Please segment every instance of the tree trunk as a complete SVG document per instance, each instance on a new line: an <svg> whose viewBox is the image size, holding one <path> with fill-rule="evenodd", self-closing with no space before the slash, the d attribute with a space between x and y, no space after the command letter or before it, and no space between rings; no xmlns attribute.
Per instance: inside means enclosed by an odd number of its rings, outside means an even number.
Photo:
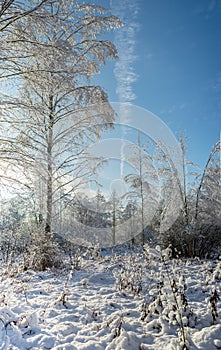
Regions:
<svg viewBox="0 0 221 350"><path fill-rule="evenodd" d="M113 193L113 206L112 217L112 221L113 237L113 243L112 243L114 247L116 244L116 202L115 193Z"/></svg>
<svg viewBox="0 0 221 350"><path fill-rule="evenodd" d="M52 187L53 169L52 151L53 143L53 118L54 120L53 113L53 98L54 97L50 96L49 101L50 110L49 121L48 133L47 144L47 194L46 217L46 221L45 232L50 235L52 234L52 213L53 193Z"/></svg>
<svg viewBox="0 0 221 350"><path fill-rule="evenodd" d="M139 168L140 186L141 204L141 224L142 230L141 235L142 243L143 247L145 243L145 235L144 218L144 198L143 181L143 174L142 159L141 146L140 133L138 133L138 140L139 158Z"/></svg>

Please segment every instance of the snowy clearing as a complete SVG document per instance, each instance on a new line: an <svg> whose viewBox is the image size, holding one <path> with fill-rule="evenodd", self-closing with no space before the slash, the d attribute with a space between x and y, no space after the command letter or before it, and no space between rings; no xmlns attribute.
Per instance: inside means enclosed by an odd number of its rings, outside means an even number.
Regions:
<svg viewBox="0 0 221 350"><path fill-rule="evenodd" d="M159 251L154 249L146 249L145 253L128 251L113 253L104 252L96 258L86 256L80 260L80 270L73 270L72 274L69 269L38 272L29 270L24 272L2 269L0 288L0 350L24 350L28 349L39 350L53 349L58 350L125 350L154 349L175 350L184 349L183 338L184 334L187 348L194 350L212 350L221 349L221 325L219 316L221 303L219 299L221 274L221 261L209 261L170 259L163 259L159 255Z"/></svg>

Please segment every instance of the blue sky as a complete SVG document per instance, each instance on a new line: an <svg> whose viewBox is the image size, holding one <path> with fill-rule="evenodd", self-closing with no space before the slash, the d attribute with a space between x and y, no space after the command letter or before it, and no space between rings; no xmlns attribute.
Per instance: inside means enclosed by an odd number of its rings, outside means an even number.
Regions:
<svg viewBox="0 0 221 350"><path fill-rule="evenodd" d="M125 59L124 51L131 50L131 59L124 68L123 72L125 76L127 68L130 82L131 97L129 101L152 112L162 119L171 129L173 133L184 132L188 139L188 158L200 165L204 166L213 145L220 138L221 113L221 0L215 0L125 0L119 1L113 0L96 1L105 7L111 8L114 13L122 16L128 30L125 34L130 36L131 42L128 46L121 42L122 36L121 31L126 29L121 29L110 35L110 39L114 41L119 50L120 60ZM110 62L101 70L101 74L96 77L96 81L108 92L110 101L117 102L126 98L116 91L119 86L119 80L116 71L116 62Z"/></svg>

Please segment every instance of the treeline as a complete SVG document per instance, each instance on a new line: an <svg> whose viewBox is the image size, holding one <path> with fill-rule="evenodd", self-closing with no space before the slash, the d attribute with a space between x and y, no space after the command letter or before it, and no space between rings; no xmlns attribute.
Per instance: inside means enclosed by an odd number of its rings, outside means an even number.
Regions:
<svg viewBox="0 0 221 350"><path fill-rule="evenodd" d="M115 190L107 199L99 189L93 196L71 193L67 194L55 205L54 232L50 239L51 243L55 241L62 247L70 245L81 246L91 246L110 247L125 243L131 246L148 242L150 244L159 244L163 247L171 246L174 254L182 256L189 256L210 257L218 253L221 247L220 196L220 168L219 164L220 142L216 143L210 155L203 173L193 171L194 165L183 158L185 162L182 167L185 171L182 182L168 165L161 150L155 153L156 161L151 173L148 164L148 173L144 171L145 167L143 156L140 160L143 164L143 174L129 174L124 178L127 183L129 178L134 178L130 182L126 193L120 196ZM38 201L34 193L30 193L22 198L21 194L1 203L1 250L5 261L15 251L25 250L32 241L47 240L44 235L45 217L39 212ZM158 164L158 177L153 180L153 174L156 170ZM155 159L150 153L148 158ZM130 156L134 156L132 149ZM191 170L188 176L189 166Z"/></svg>

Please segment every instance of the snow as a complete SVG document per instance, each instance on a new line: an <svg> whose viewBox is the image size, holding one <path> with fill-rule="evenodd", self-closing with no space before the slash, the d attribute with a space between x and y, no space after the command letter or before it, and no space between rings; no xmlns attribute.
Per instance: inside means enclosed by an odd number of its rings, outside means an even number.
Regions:
<svg viewBox="0 0 221 350"><path fill-rule="evenodd" d="M29 270L24 272L12 268L7 270L2 266L0 285L0 350L46 350L50 349L61 350L129 350L147 349L152 350L182 350L182 331L180 327L181 318L184 326L186 343L190 350L216 350L221 348L220 300L215 301L218 315L214 320L212 316L211 296L215 289L220 296L221 283L220 285L221 266L220 261L181 260L171 260L168 253L163 255L168 257L166 261L160 261L160 250L151 248L144 253L140 251L133 252L126 249L115 253L104 251L96 259L92 256L83 258L79 269L71 272L68 263L66 269L38 272ZM178 306L178 312L175 307L174 295ZM172 291L169 280L174 282ZM135 288L134 284L138 284L141 288ZM126 278L130 281L126 285Z"/></svg>

